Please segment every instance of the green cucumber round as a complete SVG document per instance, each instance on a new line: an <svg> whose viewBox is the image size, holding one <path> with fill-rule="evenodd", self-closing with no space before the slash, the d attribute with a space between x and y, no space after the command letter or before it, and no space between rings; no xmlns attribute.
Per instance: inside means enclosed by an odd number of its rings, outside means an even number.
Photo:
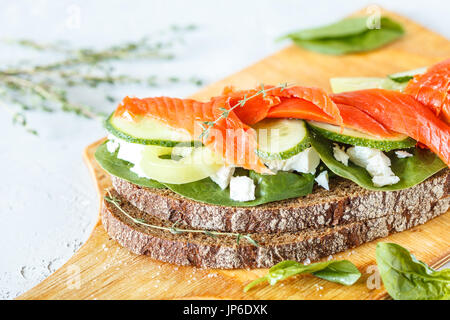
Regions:
<svg viewBox="0 0 450 320"><path fill-rule="evenodd" d="M398 133L394 138L381 138L350 128L345 128L341 130L340 126L314 121L308 121L308 125L315 131L326 138L330 140L352 145L368 147L378 149L384 151L388 151L396 149L409 148L415 146L416 142L415 140L403 134Z"/></svg>
<svg viewBox="0 0 450 320"><path fill-rule="evenodd" d="M178 184L183 184L201 180L217 172L224 164L221 159L214 154L209 148L204 147L192 148L191 153L180 158L176 157L166 157L173 152L172 148L153 146L146 146L142 152L142 158L139 164L144 173L150 178L161 183Z"/></svg>
<svg viewBox="0 0 450 320"><path fill-rule="evenodd" d="M406 84L398 82L388 78L364 77L340 77L338 78L331 78L330 83L333 93L336 93L352 91L367 89L377 88L381 89L402 91L406 85Z"/></svg>
<svg viewBox="0 0 450 320"><path fill-rule="evenodd" d="M425 73L427 69L426 67L422 67L424 68L420 68L392 74L388 75L389 78L394 81L400 83L408 82L410 80L416 75Z"/></svg>
<svg viewBox="0 0 450 320"><path fill-rule="evenodd" d="M303 120L293 119L266 119L253 126L257 133L258 143L258 148L256 152L259 157L265 160L282 160L290 158L293 156L310 147L310 140L307 128L305 123Z"/></svg>
<svg viewBox="0 0 450 320"><path fill-rule="evenodd" d="M113 112L105 121L105 128L113 135L128 142L146 145L153 145L166 147L202 145L198 142L192 141L191 135L187 131L180 129L175 129L156 119L147 117L143 117L136 121L132 121L119 117L115 117Z"/></svg>

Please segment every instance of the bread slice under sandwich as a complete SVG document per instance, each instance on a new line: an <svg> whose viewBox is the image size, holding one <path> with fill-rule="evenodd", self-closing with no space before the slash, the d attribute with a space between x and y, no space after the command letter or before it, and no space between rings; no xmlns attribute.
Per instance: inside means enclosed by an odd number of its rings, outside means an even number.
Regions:
<svg viewBox="0 0 450 320"><path fill-rule="evenodd" d="M143 188L136 186L113 176L114 189L107 191L120 202L119 206L104 200L102 211L102 222L108 234L122 245L137 254L145 254L155 259L176 264L208 268L256 268L269 267L283 260L312 261L352 248L369 241L422 224L435 217L446 212L450 206L450 170L446 169L417 186L402 191L386 192L374 192L363 189L348 181L340 180L329 192L316 189L313 194L302 198L287 200L251 208L239 208L208 205L183 198L167 190ZM243 238L237 243L236 236L230 235L211 236L207 234L185 232L177 233L146 226L133 219L155 226L171 228L176 220L183 223L176 227L203 230L218 230L248 234L250 238L257 242L258 246Z"/></svg>
<svg viewBox="0 0 450 320"><path fill-rule="evenodd" d="M230 207L207 204L187 199L167 189L152 189L138 186L117 177L112 177L113 186L120 196L142 211L161 219L180 223L191 228L232 232L251 233L260 232L264 233L287 232L294 232L312 228L317 229L382 217L390 214L407 212L411 214L431 211L433 206L441 199L450 196L450 169L444 169L422 183L407 189L389 192L367 190L346 179L336 178L330 184L330 191L317 186L313 193L303 197L274 202L253 207Z"/></svg>

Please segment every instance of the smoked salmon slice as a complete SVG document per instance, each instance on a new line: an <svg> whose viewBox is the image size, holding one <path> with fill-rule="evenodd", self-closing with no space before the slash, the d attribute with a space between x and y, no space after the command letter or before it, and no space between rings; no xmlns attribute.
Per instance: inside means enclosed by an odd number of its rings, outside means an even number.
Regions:
<svg viewBox="0 0 450 320"><path fill-rule="evenodd" d="M436 116L433 111L416 100L410 95L399 92L380 89L368 89L357 91L340 93L331 95L331 97L335 103L349 105L355 107L369 115L386 127L387 129L405 134L420 142L425 145L435 153L448 165L450 164L450 127Z"/></svg>
<svg viewBox="0 0 450 320"><path fill-rule="evenodd" d="M431 67L423 74L416 75L408 84L404 91L404 92L413 96L417 100L429 108L440 118L450 125L450 97L449 93L450 87L450 58Z"/></svg>
<svg viewBox="0 0 450 320"><path fill-rule="evenodd" d="M339 125L339 123L311 102L302 99L292 98L282 99L280 104L270 109L267 115L267 118L293 118L316 121ZM395 134L384 127L384 126L367 114L354 107L343 104L337 104L343 121L343 126L361 131L381 138L385 137L386 138L393 137Z"/></svg>
<svg viewBox="0 0 450 320"><path fill-rule="evenodd" d="M280 104L282 99L293 98L311 103L321 110L339 125L343 123L339 108L337 106L323 89L311 87L294 86L285 88L270 86L265 86L266 94L260 94L246 102L243 106L239 106L234 109L237 116L246 124L251 125L256 123L266 118L270 110ZM223 96L230 97L230 105L235 105L244 98L248 98L261 91L258 89L250 90L236 91L231 87L224 89Z"/></svg>
<svg viewBox="0 0 450 320"><path fill-rule="evenodd" d="M161 121L174 128L187 130L193 136L195 140L201 139L204 144L217 154L222 155L226 163L240 166L261 173L272 173L261 161L256 155L255 150L257 146L255 130L243 123L230 108L229 99L225 97L212 98L209 102L201 102L190 99L182 99L162 97L138 99L138 98L125 97L115 112L115 116L127 118L129 120L136 121L141 117L151 117ZM206 122L215 123L209 130L208 134L202 135ZM221 117L225 109L229 111L227 117Z"/></svg>

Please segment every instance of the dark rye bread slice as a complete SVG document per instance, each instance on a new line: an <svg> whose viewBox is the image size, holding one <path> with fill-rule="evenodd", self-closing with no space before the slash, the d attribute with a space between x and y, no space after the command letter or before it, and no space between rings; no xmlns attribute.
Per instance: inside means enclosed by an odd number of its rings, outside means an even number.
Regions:
<svg viewBox="0 0 450 320"><path fill-rule="evenodd" d="M167 189L152 189L138 186L116 177L112 176L112 182L115 189L120 195L134 206L150 215L173 222L178 222L191 228L244 233L261 232L265 233L288 232L295 232L306 229L317 229L373 219L382 217L392 213L401 214L405 211L412 215L430 211L440 199L448 197L450 193L450 169L445 169L418 185L408 189L388 192L367 190L346 179L335 178L331 183L329 191L319 187L315 188L313 193L304 197L275 202L253 207L228 207L206 204L190 200L176 194Z"/></svg>
<svg viewBox="0 0 450 320"><path fill-rule="evenodd" d="M450 196L437 201L431 206L424 206L421 211L414 208L380 217L357 222L353 222L332 227L313 230L307 230L291 233L283 233L269 234L261 233L251 234L252 239L256 240L260 246L254 246L242 238L238 247L235 237L218 236L214 238L203 234L193 234L189 233L173 234L169 231L153 229L134 222L111 203L104 201L101 216L103 224L109 235L123 246L137 254L147 255L154 259L175 264L207 268L220 268L224 269L239 268L258 268L269 267L283 260L289 259L302 262L306 260L315 261L321 258L355 247L361 244L393 233L402 231L425 222L447 211L450 205ZM172 223L165 220L161 220L138 209L120 197L115 191L111 189L112 196L120 199L120 208L135 219L143 219L147 223L154 225L171 227Z"/></svg>

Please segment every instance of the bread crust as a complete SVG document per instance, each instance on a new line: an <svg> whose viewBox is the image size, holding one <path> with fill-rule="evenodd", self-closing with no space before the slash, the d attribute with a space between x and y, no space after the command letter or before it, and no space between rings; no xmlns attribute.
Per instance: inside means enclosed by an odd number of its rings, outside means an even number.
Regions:
<svg viewBox="0 0 450 320"><path fill-rule="evenodd" d="M308 229L296 232L274 233L255 233L250 236L260 244L256 247L243 239L238 246L234 237L219 236L214 238L203 234L195 234L189 233L173 234L169 231L152 229L135 223L112 204L104 201L101 212L101 218L104 226L109 235L123 246L136 254L147 255L154 259L179 265L193 266L197 267L229 269L238 268L264 268L269 267L283 260L312 261L349 249L370 241L422 224L435 217L446 212L450 205L450 197L443 197L426 206L414 207L382 216L318 229ZM172 226L171 222L157 218L138 209L128 202L113 190L111 190L112 195L121 200L120 207L134 218L143 219L148 223L161 226Z"/></svg>
<svg viewBox="0 0 450 320"><path fill-rule="evenodd" d="M180 223L191 228L228 232L251 233L267 233L294 232L310 229L319 229L384 217L393 214L401 214L406 211L411 215L430 211L439 200L448 197L450 193L450 170L446 168L425 181L411 188L397 191L369 191L346 179L336 179L331 183L329 191L316 186L313 193L304 197L275 202L253 207L227 207L202 203L184 198L166 189L152 189L138 186L117 177L112 176L113 186L120 196L145 213L161 219Z"/></svg>

